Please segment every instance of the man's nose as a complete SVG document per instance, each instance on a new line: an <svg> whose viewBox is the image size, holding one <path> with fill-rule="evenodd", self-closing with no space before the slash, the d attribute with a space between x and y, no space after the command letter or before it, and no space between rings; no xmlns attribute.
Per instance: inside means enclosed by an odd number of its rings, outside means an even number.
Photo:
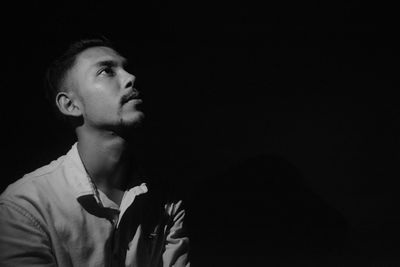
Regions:
<svg viewBox="0 0 400 267"><path fill-rule="evenodd" d="M126 75L124 83L126 85L123 87L127 88L130 88L134 86L134 84L136 77L132 74L128 72L126 72Z"/></svg>

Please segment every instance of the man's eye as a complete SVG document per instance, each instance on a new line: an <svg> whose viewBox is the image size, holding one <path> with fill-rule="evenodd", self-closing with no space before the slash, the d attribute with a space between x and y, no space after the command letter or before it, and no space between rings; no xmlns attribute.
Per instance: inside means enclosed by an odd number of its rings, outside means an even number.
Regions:
<svg viewBox="0 0 400 267"><path fill-rule="evenodd" d="M115 72L111 67L107 67L105 68L104 68L99 71L99 75L112 76L116 75L115 74Z"/></svg>

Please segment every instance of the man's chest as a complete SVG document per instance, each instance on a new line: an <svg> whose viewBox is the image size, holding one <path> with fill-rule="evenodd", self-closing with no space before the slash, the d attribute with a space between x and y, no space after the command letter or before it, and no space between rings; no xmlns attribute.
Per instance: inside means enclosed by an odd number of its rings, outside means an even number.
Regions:
<svg viewBox="0 0 400 267"><path fill-rule="evenodd" d="M90 214L81 214L67 217L63 220L58 220L55 225L56 239L60 245L55 252L71 259L72 265L99 266L147 266L150 261L159 260L161 256L165 241L165 234L166 226L161 224L144 225L142 221L135 220L133 214L126 214L117 227L118 216L113 220L97 217Z"/></svg>

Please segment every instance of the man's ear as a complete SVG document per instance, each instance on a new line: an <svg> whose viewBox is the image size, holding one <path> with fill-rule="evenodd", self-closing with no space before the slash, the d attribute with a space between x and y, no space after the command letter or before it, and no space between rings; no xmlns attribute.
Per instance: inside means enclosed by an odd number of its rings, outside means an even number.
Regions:
<svg viewBox="0 0 400 267"><path fill-rule="evenodd" d="M72 95L71 93L65 92L59 92L56 97L56 102L57 106L61 113L68 116L78 117L82 115L82 112L80 107L76 100Z"/></svg>

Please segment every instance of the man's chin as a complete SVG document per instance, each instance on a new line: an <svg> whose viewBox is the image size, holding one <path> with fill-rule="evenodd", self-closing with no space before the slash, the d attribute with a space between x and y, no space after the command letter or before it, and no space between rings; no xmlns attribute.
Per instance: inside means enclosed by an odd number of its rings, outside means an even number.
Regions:
<svg viewBox="0 0 400 267"><path fill-rule="evenodd" d="M144 113L140 112L135 112L135 113L128 116L122 118L122 126L125 128L137 128L142 126L144 121L145 117Z"/></svg>

